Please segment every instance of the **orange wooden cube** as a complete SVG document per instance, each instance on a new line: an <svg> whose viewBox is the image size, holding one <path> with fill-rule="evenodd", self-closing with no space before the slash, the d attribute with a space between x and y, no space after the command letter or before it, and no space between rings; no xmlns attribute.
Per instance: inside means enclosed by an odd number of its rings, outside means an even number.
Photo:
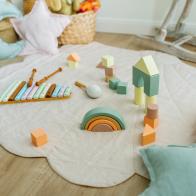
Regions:
<svg viewBox="0 0 196 196"><path fill-rule="evenodd" d="M152 119L147 116L145 116L144 119L144 125L146 125L146 124L152 127L153 128L157 128L159 123L159 119L158 118Z"/></svg>
<svg viewBox="0 0 196 196"><path fill-rule="evenodd" d="M43 130L45 129L39 128L37 129L32 132L31 131L31 136L32 142L34 145L38 147L43 145L47 143L48 141L48 136L46 132Z"/></svg>
<svg viewBox="0 0 196 196"><path fill-rule="evenodd" d="M73 54L70 54L67 58L68 61L79 62L80 61L80 57L75 53L71 53Z"/></svg>
<svg viewBox="0 0 196 196"><path fill-rule="evenodd" d="M141 145L145 145L155 142L156 137L156 133L154 129L147 124L146 124L143 132L141 136Z"/></svg>

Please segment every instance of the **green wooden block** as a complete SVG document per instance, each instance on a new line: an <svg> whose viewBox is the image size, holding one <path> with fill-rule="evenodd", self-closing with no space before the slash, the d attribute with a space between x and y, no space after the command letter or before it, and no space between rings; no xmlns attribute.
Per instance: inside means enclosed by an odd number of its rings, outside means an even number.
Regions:
<svg viewBox="0 0 196 196"><path fill-rule="evenodd" d="M145 75L144 87L144 91L147 96L153 96L158 95L159 91L159 82L160 78L159 74L158 74L151 76Z"/></svg>
<svg viewBox="0 0 196 196"><path fill-rule="evenodd" d="M132 74L132 82L134 86L140 88L138 87L143 87L144 85L144 73L139 70L135 67L133 67Z"/></svg>
<svg viewBox="0 0 196 196"><path fill-rule="evenodd" d="M141 71L135 67L133 67L132 75L133 81L132 81L134 86L139 88L140 87L144 87L144 91L147 96L153 96L158 94L159 90L159 78L160 78L159 74L156 74L151 76Z"/></svg>
<svg viewBox="0 0 196 196"><path fill-rule="evenodd" d="M127 94L128 90L128 83L126 82L119 82L117 86L117 93L120 94Z"/></svg>
<svg viewBox="0 0 196 196"><path fill-rule="evenodd" d="M116 78L113 78L109 80L109 88L113 90L116 90L117 88L117 86L120 81L120 80Z"/></svg>

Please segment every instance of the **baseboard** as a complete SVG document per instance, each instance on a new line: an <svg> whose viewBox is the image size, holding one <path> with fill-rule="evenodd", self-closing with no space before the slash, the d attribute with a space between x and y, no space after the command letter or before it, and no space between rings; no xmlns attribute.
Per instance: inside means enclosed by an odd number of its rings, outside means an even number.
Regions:
<svg viewBox="0 0 196 196"><path fill-rule="evenodd" d="M161 25L161 21L136 20L132 19L115 19L102 17L98 17L97 20L97 32L107 32L114 33L133 34L152 35L154 35L155 31L154 32L155 27L159 27ZM184 31L187 32L191 33L195 35L196 35L196 24L190 23L186 23ZM175 25L173 24L172 24L171 27Z"/></svg>

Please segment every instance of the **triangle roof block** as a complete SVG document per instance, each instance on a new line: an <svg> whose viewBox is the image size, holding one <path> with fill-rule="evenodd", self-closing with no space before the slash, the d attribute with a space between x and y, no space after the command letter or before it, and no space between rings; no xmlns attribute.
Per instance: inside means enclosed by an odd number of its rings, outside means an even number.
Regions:
<svg viewBox="0 0 196 196"><path fill-rule="evenodd" d="M148 75L152 76L153 75L159 74L159 72L155 62L152 56L144 56L146 57L142 57L136 64L135 67L141 71L147 74Z"/></svg>

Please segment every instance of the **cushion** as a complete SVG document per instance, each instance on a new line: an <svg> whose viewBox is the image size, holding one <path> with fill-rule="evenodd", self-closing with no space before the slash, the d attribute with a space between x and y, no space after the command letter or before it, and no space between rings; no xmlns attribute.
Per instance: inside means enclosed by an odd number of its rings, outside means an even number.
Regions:
<svg viewBox="0 0 196 196"><path fill-rule="evenodd" d="M47 6L44 0L37 0L32 10L29 14L24 16L23 18L13 19L11 21L16 31L23 40L26 40L26 44L24 49L21 54L22 55L26 55L41 52L41 53L54 54L58 52L58 44L57 37L60 36L64 29L70 22L70 18L67 16L55 14L53 14L49 11Z"/></svg>
<svg viewBox="0 0 196 196"><path fill-rule="evenodd" d="M10 3L5 0L0 0L0 20L1 20L8 17L21 17L22 15L21 11L15 6L14 5Z"/></svg>
<svg viewBox="0 0 196 196"><path fill-rule="evenodd" d="M24 47L24 41L20 41L12 44L9 44L0 39L0 60L9 58L13 58L19 54Z"/></svg>
<svg viewBox="0 0 196 196"><path fill-rule="evenodd" d="M148 171L151 179L151 183L149 188L144 191L140 196L191 196L195 195L196 191L196 145L187 147L179 146L171 146L165 147L153 146L146 149L139 150L141 154Z"/></svg>

